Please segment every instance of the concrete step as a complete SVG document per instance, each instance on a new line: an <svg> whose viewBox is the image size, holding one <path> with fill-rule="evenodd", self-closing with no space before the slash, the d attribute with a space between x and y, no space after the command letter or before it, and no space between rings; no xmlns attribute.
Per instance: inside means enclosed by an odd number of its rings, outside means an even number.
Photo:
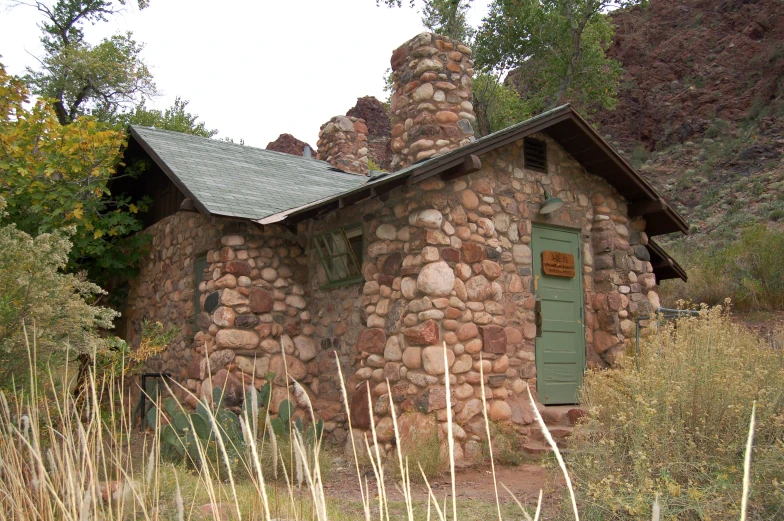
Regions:
<svg viewBox="0 0 784 521"><path fill-rule="evenodd" d="M532 456L541 456L552 451L549 445L540 442L534 441L530 441L522 446L525 453Z"/></svg>
<svg viewBox="0 0 784 521"><path fill-rule="evenodd" d="M579 422L581 418L587 416L587 411L576 405L558 405L556 406L543 406L539 411L545 423L548 427L553 426L557 426L570 427Z"/></svg>
<svg viewBox="0 0 784 521"><path fill-rule="evenodd" d="M567 438L573 431L574 427L558 426L548 426L548 430L554 439L558 440ZM533 425L531 428L530 438L535 440L544 441L545 439L543 434L541 430L537 425Z"/></svg>
<svg viewBox="0 0 784 521"><path fill-rule="evenodd" d="M552 427L548 427L548 430L553 438L557 440L559 439L563 439L569 436L573 431L573 427L554 426Z"/></svg>
<svg viewBox="0 0 784 521"><path fill-rule="evenodd" d="M527 454L533 457L539 457L545 454L553 452L550 445L543 441L534 440L530 440L523 445L523 451ZM566 453L569 451L565 440L556 440L556 443L561 453Z"/></svg>

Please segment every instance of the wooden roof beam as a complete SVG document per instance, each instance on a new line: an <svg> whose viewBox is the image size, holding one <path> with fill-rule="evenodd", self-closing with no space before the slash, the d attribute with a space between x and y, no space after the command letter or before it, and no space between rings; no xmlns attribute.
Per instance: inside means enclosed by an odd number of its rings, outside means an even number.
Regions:
<svg viewBox="0 0 784 521"><path fill-rule="evenodd" d="M634 202L628 204L628 213L629 217L642 216L665 210L667 207L666 203L660 199L655 200Z"/></svg>
<svg viewBox="0 0 784 521"><path fill-rule="evenodd" d="M472 173L481 170L482 166L481 159L477 156L472 154L465 157L464 161L458 166L450 169L441 173L440 176L443 181L452 180Z"/></svg>

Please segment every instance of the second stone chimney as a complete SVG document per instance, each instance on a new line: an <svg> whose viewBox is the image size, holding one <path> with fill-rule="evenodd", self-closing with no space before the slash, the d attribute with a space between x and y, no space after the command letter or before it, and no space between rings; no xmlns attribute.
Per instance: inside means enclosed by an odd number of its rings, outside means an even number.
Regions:
<svg viewBox="0 0 784 521"><path fill-rule="evenodd" d="M393 154L391 169L395 171L427 158L445 153L469 143L474 139L474 126L476 119L472 103L472 77L474 72L471 49L446 37L429 33L422 33L405 43L393 52L391 60L393 88L391 103L392 140L390 144Z"/></svg>
<svg viewBox="0 0 784 521"><path fill-rule="evenodd" d="M360 118L345 116L335 116L322 126L319 133L317 158L326 161L342 171L360 175L368 175L368 157L367 138L368 130L364 120Z"/></svg>

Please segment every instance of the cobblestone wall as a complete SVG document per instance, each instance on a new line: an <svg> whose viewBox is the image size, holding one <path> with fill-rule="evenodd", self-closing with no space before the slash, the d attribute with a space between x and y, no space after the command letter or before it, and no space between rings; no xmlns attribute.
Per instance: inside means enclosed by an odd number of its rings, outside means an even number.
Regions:
<svg viewBox="0 0 784 521"><path fill-rule="evenodd" d="M226 388L225 403L229 406L240 406L246 385L262 386L266 372L276 372L272 403L273 413L287 394L285 372L318 395L319 372L308 301L305 291L308 275L307 257L292 234L276 226L262 228L254 224L219 218L214 225L199 214L180 212L149 228L146 232L153 236L153 248L140 274L132 284L127 318L133 326L128 340L137 345L141 321L145 318L180 327L181 331L169 349L148 363L150 369L168 371L198 397L211 400L209 383ZM196 258L201 254L207 255L204 272L195 273ZM179 394L192 406L196 401L184 392ZM195 291L201 312L195 315Z"/></svg>
<svg viewBox="0 0 784 521"><path fill-rule="evenodd" d="M195 260L199 254L219 244L221 229L210 225L209 220L196 212L178 212L147 228L144 233L151 235L150 253L142 260L139 275L131 282L126 308L123 312L126 323L127 339L133 346L138 346L143 320L159 321L167 327L176 326L181 330L168 349L147 365L150 370L172 371L174 375L181 378L186 377L180 369L192 359L192 342L196 329L194 310L195 295L194 274Z"/></svg>

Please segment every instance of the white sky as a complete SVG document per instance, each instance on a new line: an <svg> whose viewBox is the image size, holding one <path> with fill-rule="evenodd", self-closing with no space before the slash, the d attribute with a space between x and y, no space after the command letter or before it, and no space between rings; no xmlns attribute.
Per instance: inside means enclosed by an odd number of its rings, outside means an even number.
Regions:
<svg viewBox="0 0 784 521"><path fill-rule="evenodd" d="M346 113L360 96L373 95L383 101L383 76L393 49L422 31L419 0L414 9L407 7L392 9L377 6L373 0L151 0L148 8L140 12L134 5L105 23L86 28L87 41L94 43L115 32L132 31L136 40L145 43L144 57L162 94L148 105L161 109L169 107L177 94L189 101L188 110L220 132L217 136L244 140L247 145L264 147L282 133L290 133L315 147L320 125L335 115ZM0 0L0 60L11 74L23 74L25 66L36 66L35 56L42 55L37 24L43 19L33 7L5 8L9 0ZM474 0L470 20L475 27L486 13L489 0Z"/></svg>

